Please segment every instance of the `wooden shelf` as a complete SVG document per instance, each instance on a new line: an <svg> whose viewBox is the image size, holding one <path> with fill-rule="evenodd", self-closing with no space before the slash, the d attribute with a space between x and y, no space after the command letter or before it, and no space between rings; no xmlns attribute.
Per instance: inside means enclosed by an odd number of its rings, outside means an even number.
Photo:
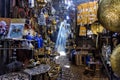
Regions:
<svg viewBox="0 0 120 80"><path fill-rule="evenodd" d="M102 36L104 37L100 37L103 38L112 38L109 36Z"/></svg>
<svg viewBox="0 0 120 80"><path fill-rule="evenodd" d="M75 49L86 50L94 50L96 49L92 47L88 48L90 47L78 47Z"/></svg>
<svg viewBox="0 0 120 80"><path fill-rule="evenodd" d="M27 42L25 41L31 42L35 41L33 40L19 39L0 39L0 43L2 44L0 47L0 53L4 55L1 56L4 58L3 61L4 59L3 63L9 63L11 61L11 57L15 57L11 54L18 54L14 56L17 57L19 60L24 61L25 61L25 60L21 58L25 58L22 56L26 56L27 54L28 58L33 58L34 50L34 48L22 47L21 42ZM33 45L34 46L35 46L34 42ZM18 46L19 45L21 46ZM26 58L27 60L27 57Z"/></svg>
<svg viewBox="0 0 120 80"><path fill-rule="evenodd" d="M0 50L4 49L2 50L7 49L23 49L32 50L34 49L24 48L0 48Z"/></svg>

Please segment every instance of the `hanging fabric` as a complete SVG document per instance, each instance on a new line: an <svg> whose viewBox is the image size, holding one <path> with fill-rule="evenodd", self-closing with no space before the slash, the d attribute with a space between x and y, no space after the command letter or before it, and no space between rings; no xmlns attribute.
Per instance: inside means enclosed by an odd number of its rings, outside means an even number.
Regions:
<svg viewBox="0 0 120 80"><path fill-rule="evenodd" d="M10 0L10 1L12 5L13 8L16 4L16 0Z"/></svg>
<svg viewBox="0 0 120 80"><path fill-rule="evenodd" d="M18 16L17 14L18 18L25 18L26 16L25 12L23 8L19 8L18 11Z"/></svg>
<svg viewBox="0 0 120 80"><path fill-rule="evenodd" d="M18 6L21 8L25 7L24 6L24 1L22 0L18 0Z"/></svg>
<svg viewBox="0 0 120 80"><path fill-rule="evenodd" d="M16 6L13 7L12 18L17 18L18 11L18 7Z"/></svg>

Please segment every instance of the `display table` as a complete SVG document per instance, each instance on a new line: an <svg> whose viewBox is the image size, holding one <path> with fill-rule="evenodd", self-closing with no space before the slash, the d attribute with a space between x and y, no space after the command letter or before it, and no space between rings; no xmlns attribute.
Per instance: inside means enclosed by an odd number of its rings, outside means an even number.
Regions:
<svg viewBox="0 0 120 80"><path fill-rule="evenodd" d="M88 51L81 51L81 52L76 54L75 57L76 65L86 65L86 56L88 53Z"/></svg>
<svg viewBox="0 0 120 80"><path fill-rule="evenodd" d="M44 74L48 72L49 71L51 67L47 64L40 64L40 65L29 69L25 69L23 72L28 74L30 76L30 80L34 80L33 78L37 76L37 77L42 76L42 80L44 80ZM36 78L35 78L35 80L38 80Z"/></svg>
<svg viewBox="0 0 120 80"><path fill-rule="evenodd" d="M95 61L92 61L88 62L88 67L93 70L96 71L94 70L99 70L100 68L100 62L99 61L93 62Z"/></svg>
<svg viewBox="0 0 120 80"><path fill-rule="evenodd" d="M29 80L29 75L26 74L21 72L14 72L6 74L0 76L0 80Z"/></svg>

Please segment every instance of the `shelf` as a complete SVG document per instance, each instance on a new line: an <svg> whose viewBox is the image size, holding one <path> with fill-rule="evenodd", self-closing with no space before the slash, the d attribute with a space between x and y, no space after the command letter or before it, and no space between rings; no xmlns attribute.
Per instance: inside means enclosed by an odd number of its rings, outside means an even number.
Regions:
<svg viewBox="0 0 120 80"><path fill-rule="evenodd" d="M102 36L104 37L100 37L103 38L111 38L111 36Z"/></svg>
<svg viewBox="0 0 120 80"><path fill-rule="evenodd" d="M87 51L92 50L97 50L93 47L76 47L77 50L89 50ZM68 46L70 47L65 47L68 49L73 49L73 46Z"/></svg>
<svg viewBox="0 0 120 80"><path fill-rule="evenodd" d="M0 50L9 49L25 49L32 50L34 49L24 48L0 48Z"/></svg>
<svg viewBox="0 0 120 80"><path fill-rule="evenodd" d="M75 49L86 50L95 50L95 48L91 47L78 47Z"/></svg>
<svg viewBox="0 0 120 80"><path fill-rule="evenodd" d="M29 42L27 41L32 42L34 41L35 42L34 40L18 39L0 39L0 44L1 42L0 47L0 54L1 52L3 59L4 57L3 62L3 63L7 63L7 64L11 62L11 59L14 59L19 58L17 59L23 62L25 62L25 59L29 59L33 58L34 50L34 48L30 48L25 46L22 46L21 42ZM34 46L35 46L34 42L33 45ZM17 43L14 43L15 42Z"/></svg>
<svg viewBox="0 0 120 80"><path fill-rule="evenodd" d="M26 41L31 42L35 42L35 40L31 40L23 39L0 39L0 41Z"/></svg>

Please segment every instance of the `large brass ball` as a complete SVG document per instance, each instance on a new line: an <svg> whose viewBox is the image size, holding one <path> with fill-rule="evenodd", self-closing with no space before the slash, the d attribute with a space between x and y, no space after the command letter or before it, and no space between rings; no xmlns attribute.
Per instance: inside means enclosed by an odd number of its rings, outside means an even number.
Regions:
<svg viewBox="0 0 120 80"><path fill-rule="evenodd" d="M120 78L120 45L118 45L113 51L110 59L112 68L115 74L116 73Z"/></svg>
<svg viewBox="0 0 120 80"><path fill-rule="evenodd" d="M120 0L102 0L99 4L97 16L98 16L98 19L99 21L103 26L104 27L111 31L116 32L120 32Z"/></svg>

